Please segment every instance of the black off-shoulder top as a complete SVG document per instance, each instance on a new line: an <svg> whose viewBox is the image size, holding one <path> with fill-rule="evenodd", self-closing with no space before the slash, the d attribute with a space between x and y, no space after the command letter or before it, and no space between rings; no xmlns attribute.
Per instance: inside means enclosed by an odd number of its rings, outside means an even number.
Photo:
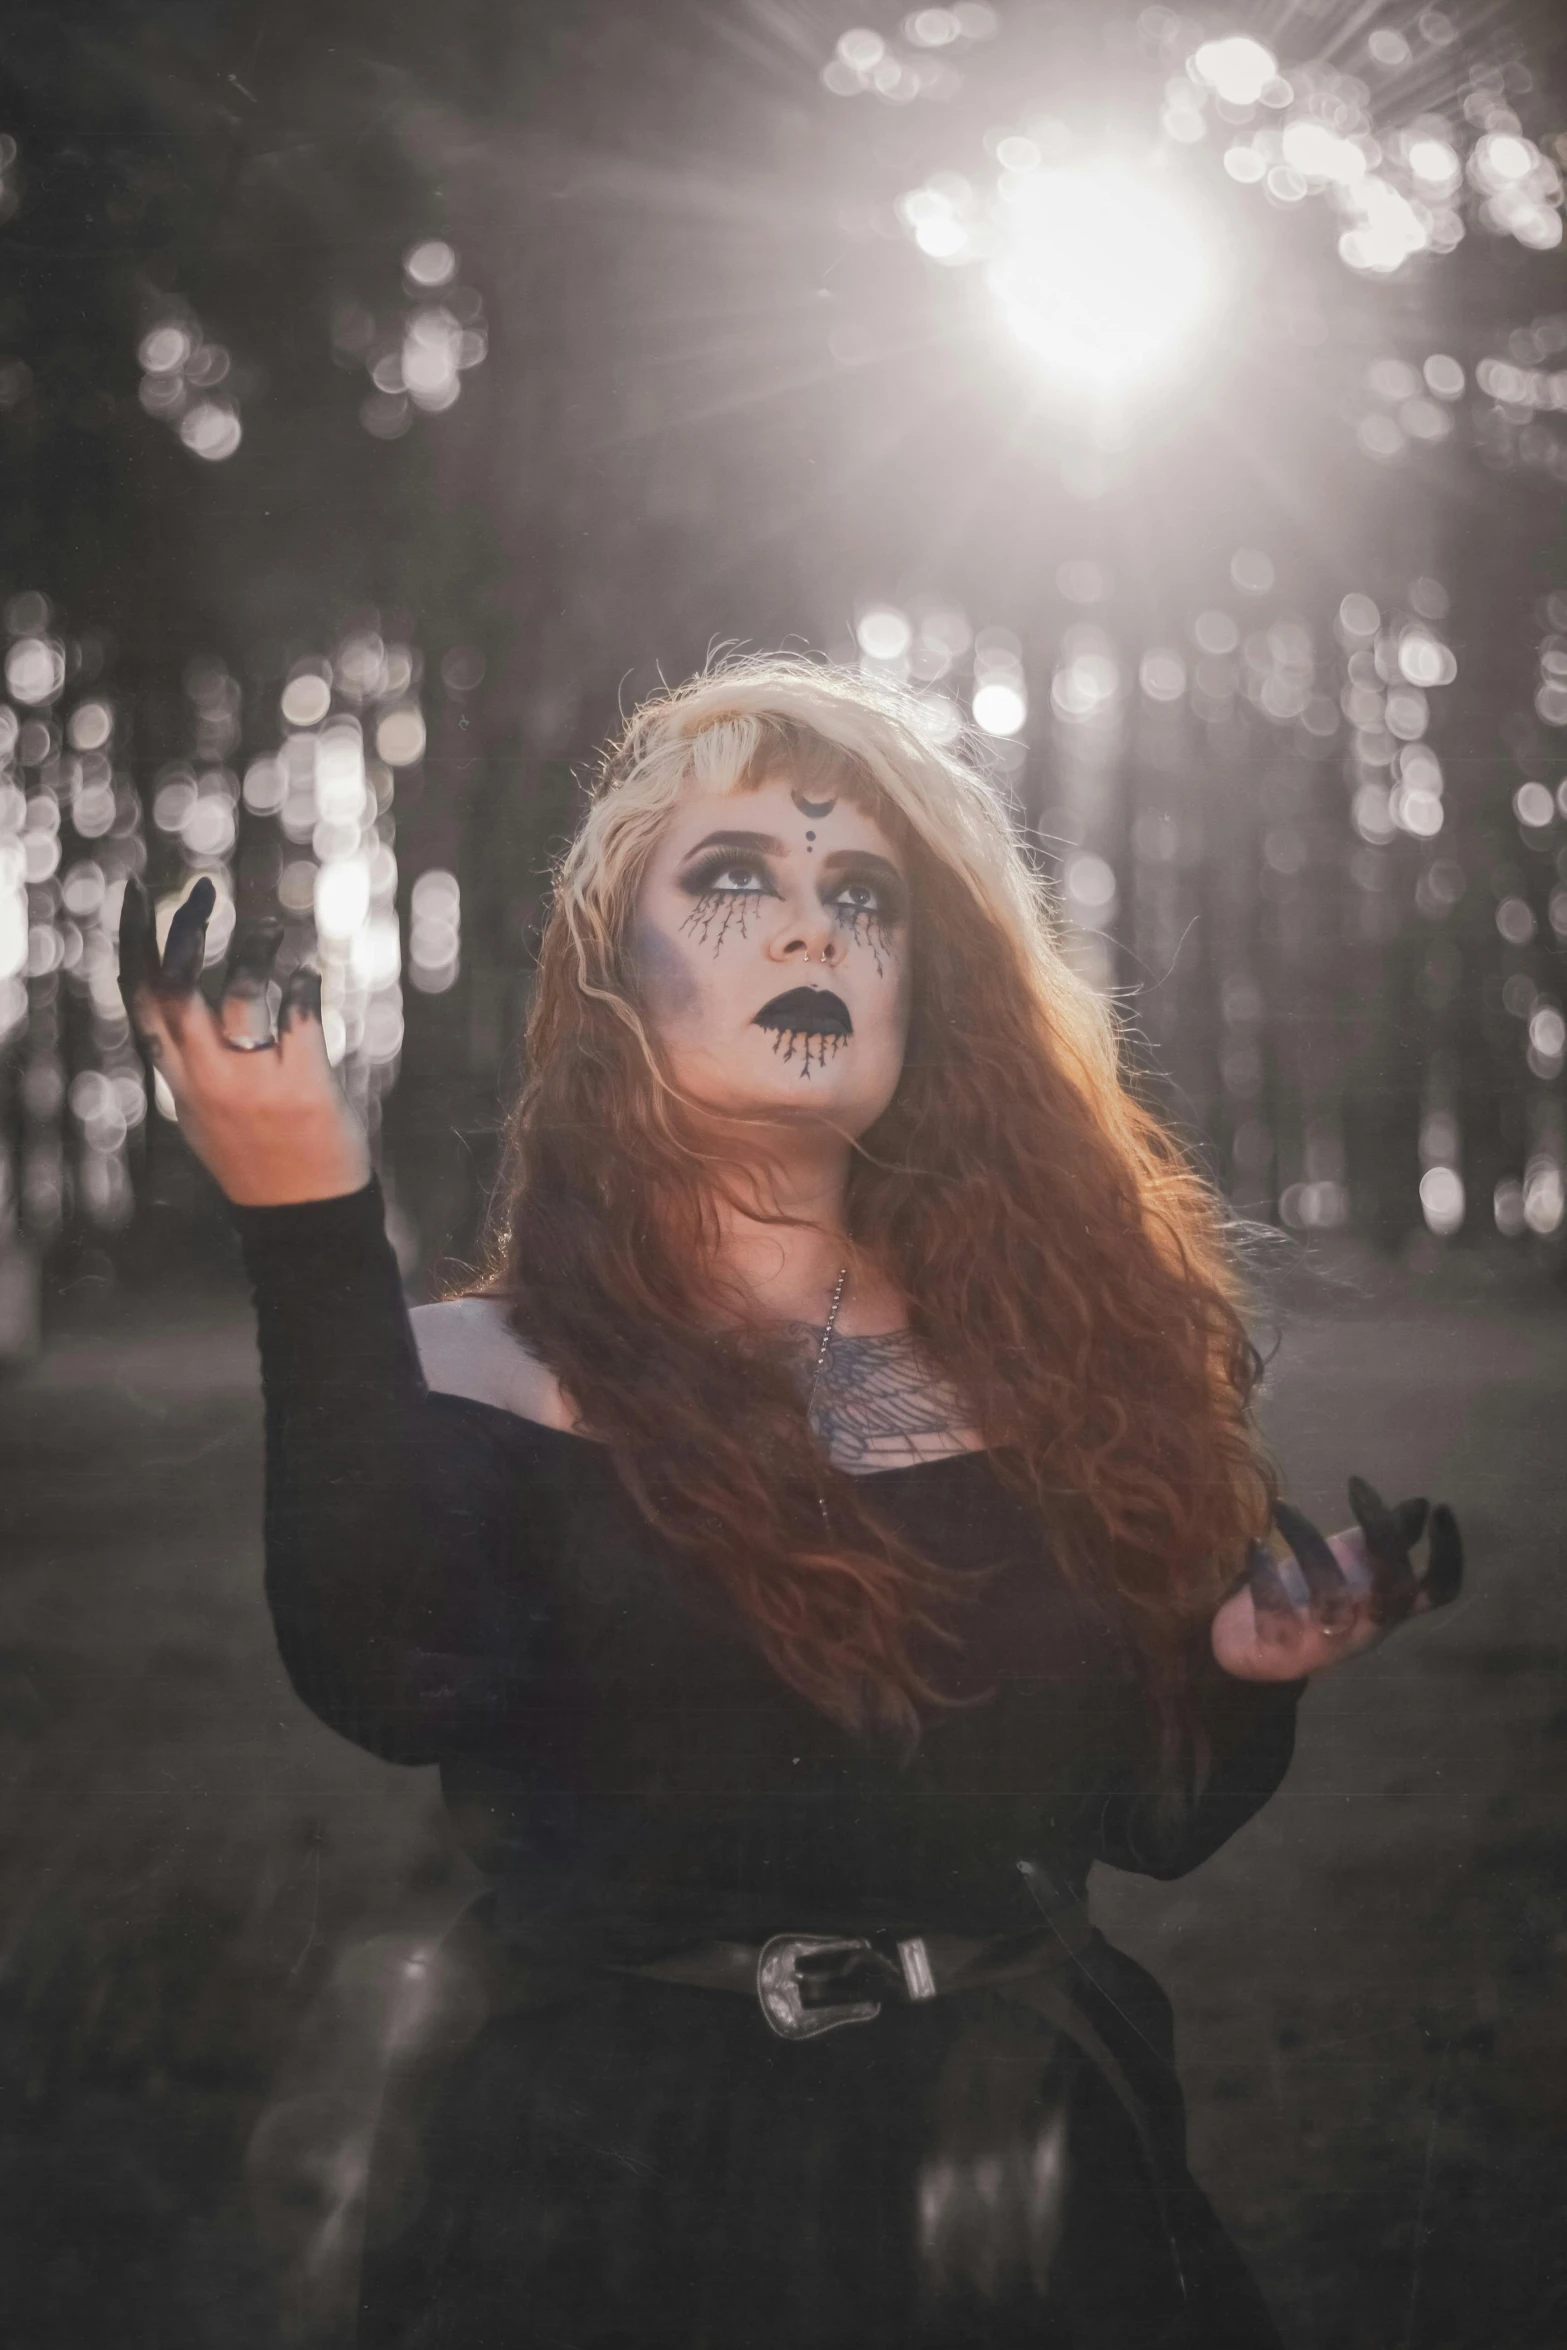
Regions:
<svg viewBox="0 0 1567 2350"><path fill-rule="evenodd" d="M1289 1767L1300 1684L1242 1684L1194 1651L1193 1696L1213 1753L1203 1792L1174 1811L1154 1800L1152 1719L1124 1626L1062 1577L1042 1526L979 1452L874 1473L874 1506L932 1561L975 1578L952 1706L929 1724L912 1759L902 1760L831 1722L777 1678L722 1595L639 1519L604 1446L426 1386L374 1182L355 1195L297 1206L235 1210L258 1311L267 1426L266 1586L284 1662L303 1701L338 1732L390 1761L438 1766L457 1835L498 1881L497 1920L521 1941L643 1955L697 1937L894 1928L1000 1934L1037 1925L1040 1884L1080 1894L1093 1861L1170 1878L1196 1867L1262 1806Z"/></svg>

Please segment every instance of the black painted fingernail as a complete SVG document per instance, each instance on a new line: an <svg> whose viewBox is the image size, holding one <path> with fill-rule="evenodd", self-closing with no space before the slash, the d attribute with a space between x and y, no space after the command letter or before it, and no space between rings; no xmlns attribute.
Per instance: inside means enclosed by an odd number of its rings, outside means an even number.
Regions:
<svg viewBox="0 0 1567 2350"><path fill-rule="evenodd" d="M224 993L258 992L266 987L284 935L283 924L273 918L247 927L236 940L230 956Z"/></svg>
<svg viewBox="0 0 1567 2350"><path fill-rule="evenodd" d="M1247 1577L1254 1608L1260 1618L1265 1617L1273 1623L1296 1613L1276 1563L1265 1543L1255 1542L1249 1547Z"/></svg>
<svg viewBox="0 0 1567 2350"><path fill-rule="evenodd" d="M1419 1592L1409 1551L1393 1513L1368 1481L1353 1475L1347 1480L1350 1505L1365 1538L1373 1573L1373 1614L1380 1624L1396 1622L1411 1612Z"/></svg>
<svg viewBox="0 0 1567 2350"><path fill-rule="evenodd" d="M1431 1510L1429 1562L1422 1588L1428 1604L1433 1608L1447 1605L1459 1595L1463 1583L1464 1563L1462 1538L1455 1515L1448 1505L1439 1503Z"/></svg>
<svg viewBox="0 0 1567 2350"><path fill-rule="evenodd" d="M1314 1621L1331 1632L1345 1626L1354 1613L1354 1601L1344 1572L1326 1537L1304 1514L1282 1500L1275 1504L1275 1522L1294 1554L1305 1586L1308 1609Z"/></svg>
<svg viewBox="0 0 1567 2350"><path fill-rule="evenodd" d="M1324 1535L1303 1513L1282 1499L1275 1503L1274 1515L1276 1523L1299 1563L1314 1602L1342 1597L1344 1587L1343 1573Z"/></svg>
<svg viewBox="0 0 1567 2350"><path fill-rule="evenodd" d="M202 876L172 918L165 940L159 984L168 989L185 992L195 987L204 963L206 933L217 895L211 881Z"/></svg>
<svg viewBox="0 0 1567 2350"><path fill-rule="evenodd" d="M1348 1481L1348 1494L1352 1510L1374 1553L1395 1562L1406 1549L1398 1522L1377 1491L1363 1478L1351 1476Z"/></svg>
<svg viewBox="0 0 1567 2350"><path fill-rule="evenodd" d="M1419 1541L1425 1530L1429 1513L1429 1505L1425 1497L1415 1497L1393 1505L1392 1514L1399 1536L1406 1548L1412 1549Z"/></svg>
<svg viewBox="0 0 1567 2350"><path fill-rule="evenodd" d="M157 963L154 922L149 897L140 880L133 876L127 880L123 895L118 930L118 973L120 992L134 1023L134 997L147 986L156 973Z"/></svg>
<svg viewBox="0 0 1567 2350"><path fill-rule="evenodd" d="M322 981L320 972L302 965L294 971L284 987L279 1018L279 1029L285 1031L298 1019L310 1019L320 1023L322 1010Z"/></svg>

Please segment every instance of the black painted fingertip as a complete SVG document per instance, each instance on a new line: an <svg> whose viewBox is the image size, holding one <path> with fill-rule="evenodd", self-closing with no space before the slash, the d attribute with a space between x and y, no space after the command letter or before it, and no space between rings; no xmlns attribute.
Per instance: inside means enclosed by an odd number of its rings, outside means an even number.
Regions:
<svg viewBox="0 0 1567 2350"><path fill-rule="evenodd" d="M284 934L283 924L273 918L246 927L237 937L230 954L223 993L259 993L267 986Z"/></svg>
<svg viewBox="0 0 1567 2350"><path fill-rule="evenodd" d="M279 1018L279 1033L285 1033L298 1020L312 1020L320 1024L322 1011L322 984L320 972L301 965L290 976L283 989Z"/></svg>
<svg viewBox="0 0 1567 2350"><path fill-rule="evenodd" d="M1464 1561L1462 1538L1455 1514L1447 1504L1439 1503L1431 1510L1428 1564L1421 1590L1425 1604L1432 1609L1448 1605L1459 1596L1463 1583Z"/></svg>
<svg viewBox="0 0 1567 2350"><path fill-rule="evenodd" d="M1397 1519L1376 1490L1363 1478L1353 1474L1348 1480L1348 1495L1352 1511L1374 1553L1394 1561L1401 1557L1407 1548Z"/></svg>
<svg viewBox="0 0 1567 2350"><path fill-rule="evenodd" d="M1401 1540L1407 1549L1412 1550L1425 1531L1429 1513L1429 1505L1425 1497L1415 1497L1392 1505L1392 1515Z"/></svg>
<svg viewBox="0 0 1567 2350"><path fill-rule="evenodd" d="M1334 1627L1353 1611L1353 1603L1345 1575L1323 1533L1301 1512L1280 1498L1274 1505L1274 1521L1297 1559L1307 1586L1312 1612L1320 1622Z"/></svg>
<svg viewBox="0 0 1567 2350"><path fill-rule="evenodd" d="M140 880L132 876L125 884L118 928L118 979L120 991L134 1029L136 1025L134 1002L137 995L153 983L158 967L154 919L149 895Z"/></svg>
<svg viewBox="0 0 1567 2350"><path fill-rule="evenodd" d="M216 900L215 887L207 877L198 880L171 920L165 940L159 984L163 989L186 994L195 987L205 960L206 932Z"/></svg>
<svg viewBox="0 0 1567 2350"><path fill-rule="evenodd" d="M1280 1619L1291 1617L1295 1611L1277 1564L1266 1544L1260 1541L1249 1544L1245 1580L1250 1590L1260 1630L1276 1630Z"/></svg>
<svg viewBox="0 0 1567 2350"><path fill-rule="evenodd" d="M1418 1586L1409 1552L1394 1514L1371 1485L1356 1475L1348 1479L1348 1494L1352 1510L1365 1538L1373 1576L1372 1612L1379 1623L1394 1623L1409 1613L1417 1598Z"/></svg>

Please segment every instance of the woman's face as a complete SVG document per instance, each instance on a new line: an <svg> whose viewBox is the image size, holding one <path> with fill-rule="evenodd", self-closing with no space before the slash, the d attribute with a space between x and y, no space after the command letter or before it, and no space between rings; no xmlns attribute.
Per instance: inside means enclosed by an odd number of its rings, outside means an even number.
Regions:
<svg viewBox="0 0 1567 2350"><path fill-rule="evenodd" d="M803 791L782 774L749 791L682 800L650 859L638 900L631 944L632 975L644 1016L663 1050L671 1079L688 1098L731 1116L766 1119L824 1118L850 1136L865 1132L888 1106L901 1075L910 1003L909 883L903 858L874 819L825 782Z"/></svg>

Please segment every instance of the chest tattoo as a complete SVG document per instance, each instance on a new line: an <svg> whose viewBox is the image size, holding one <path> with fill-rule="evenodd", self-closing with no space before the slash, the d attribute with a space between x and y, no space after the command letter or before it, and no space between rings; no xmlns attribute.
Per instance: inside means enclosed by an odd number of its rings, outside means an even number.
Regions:
<svg viewBox="0 0 1567 2350"><path fill-rule="evenodd" d="M834 1336L820 1372L811 1417L817 1438L838 1467L854 1474L903 1465L976 1448L980 1440L959 1391L921 1353L909 1332L870 1336ZM800 1324L792 1334L808 1379L820 1344L820 1333Z"/></svg>

